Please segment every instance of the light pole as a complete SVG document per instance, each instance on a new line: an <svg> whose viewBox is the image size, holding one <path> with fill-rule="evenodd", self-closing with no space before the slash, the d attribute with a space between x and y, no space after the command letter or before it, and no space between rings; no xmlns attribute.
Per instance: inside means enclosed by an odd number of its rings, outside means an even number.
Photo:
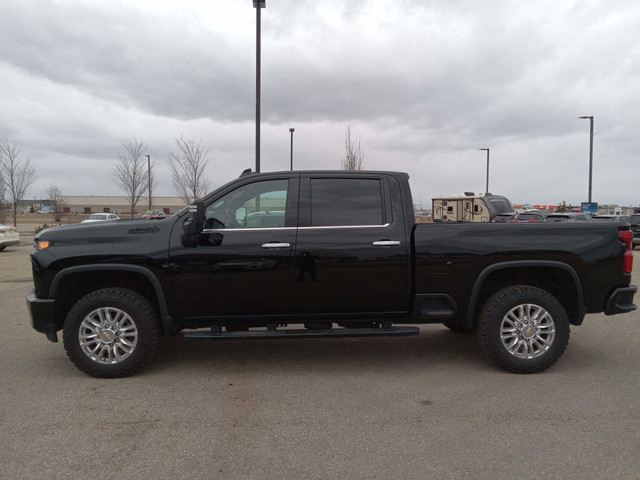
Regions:
<svg viewBox="0 0 640 480"><path fill-rule="evenodd" d="M486 180L486 184L485 195L488 195L489 191L489 173L490 153L490 149L488 148L483 148L478 150L482 151L486 151L487 153L487 165Z"/></svg>
<svg viewBox="0 0 640 480"><path fill-rule="evenodd" d="M588 202L591 203L592 201L592 181L593 159L593 148L594 126L594 116L580 116L579 119L590 119L590 139L589 162L589 173L588 196Z"/></svg>
<svg viewBox="0 0 640 480"><path fill-rule="evenodd" d="M266 7L266 0L259 0L259 6L258 4L258 0L253 0L253 7L256 8L256 88L256 129L255 150L256 172L260 173L260 87L261 73L260 69L261 63L261 9Z"/></svg>
<svg viewBox="0 0 640 480"><path fill-rule="evenodd" d="M291 139L290 144L290 170L293 171L293 134L295 130L294 128L289 128L290 135Z"/></svg>
<svg viewBox="0 0 640 480"><path fill-rule="evenodd" d="M148 162L148 196L149 210L152 210L151 188L151 174L150 159L150 155L146 155Z"/></svg>

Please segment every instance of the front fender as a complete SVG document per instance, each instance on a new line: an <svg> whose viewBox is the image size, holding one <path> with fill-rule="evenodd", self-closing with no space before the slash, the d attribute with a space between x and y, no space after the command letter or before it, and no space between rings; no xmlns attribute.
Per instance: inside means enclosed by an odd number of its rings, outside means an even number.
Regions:
<svg viewBox="0 0 640 480"><path fill-rule="evenodd" d="M165 294L157 277L148 269L139 265L121 264L91 264L85 265L69 267L57 272L50 285L48 297L52 299L56 298L57 291L64 278L74 274L92 272L108 271L111 272L123 271L136 273L145 276L149 281L152 286L156 297L164 333L169 334L174 333L177 328L174 320L169 313Z"/></svg>

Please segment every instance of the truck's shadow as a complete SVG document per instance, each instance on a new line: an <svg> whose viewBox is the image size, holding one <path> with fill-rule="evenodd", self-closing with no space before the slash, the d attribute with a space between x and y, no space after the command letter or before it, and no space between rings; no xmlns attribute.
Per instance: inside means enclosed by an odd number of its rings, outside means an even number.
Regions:
<svg viewBox="0 0 640 480"><path fill-rule="evenodd" d="M311 339L261 340L187 341L178 335L161 339L155 359L145 370L149 372L172 371L204 372L221 371L237 372L239 368L251 368L255 373L281 371L314 371L318 369L401 368L423 368L429 365L475 365L491 368L482 355L475 334L455 333L441 326L430 326L421 328L421 335L397 338L382 337L372 338L315 338Z"/></svg>

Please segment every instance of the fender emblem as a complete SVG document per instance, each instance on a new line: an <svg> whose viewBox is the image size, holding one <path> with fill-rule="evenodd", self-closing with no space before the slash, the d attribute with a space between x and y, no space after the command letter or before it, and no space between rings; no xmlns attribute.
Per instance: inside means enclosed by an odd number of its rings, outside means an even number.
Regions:
<svg viewBox="0 0 640 480"><path fill-rule="evenodd" d="M128 234L130 235L147 234L154 234L159 232L160 228L156 226L152 227L138 228L131 228L128 230Z"/></svg>

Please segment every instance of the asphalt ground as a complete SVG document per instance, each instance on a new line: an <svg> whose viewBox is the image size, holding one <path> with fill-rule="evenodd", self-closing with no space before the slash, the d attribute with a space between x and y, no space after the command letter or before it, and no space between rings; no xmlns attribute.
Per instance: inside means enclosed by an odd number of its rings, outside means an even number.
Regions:
<svg viewBox="0 0 640 480"><path fill-rule="evenodd" d="M102 478L155 479L561 479L640 479L640 312L618 316L588 315L582 327L572 327L570 344L562 359L546 373L519 376L501 371L483 357L474 335L455 333L439 325L421 327L421 336L397 338L311 339L187 343L178 336L162 338L155 360L133 378L98 380L81 373L68 360L61 343L54 344L31 328L24 298L31 287L30 261L31 236L22 234L22 244L0 253L0 476L4 479L79 479ZM634 284L640 284L640 252L636 250Z"/></svg>

